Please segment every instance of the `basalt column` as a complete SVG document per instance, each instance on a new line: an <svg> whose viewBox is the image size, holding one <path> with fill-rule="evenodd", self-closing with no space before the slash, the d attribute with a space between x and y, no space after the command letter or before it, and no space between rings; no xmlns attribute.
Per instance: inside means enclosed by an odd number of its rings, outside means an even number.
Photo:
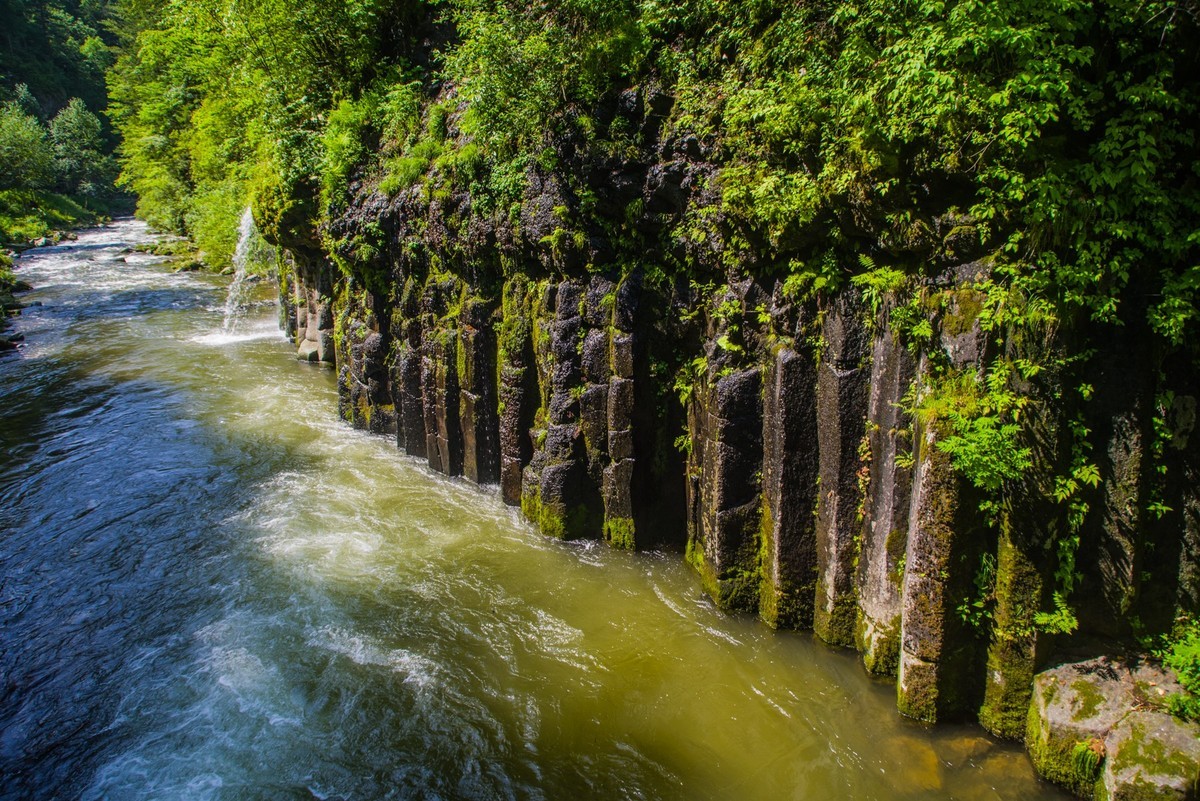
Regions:
<svg viewBox="0 0 1200 801"><path fill-rule="evenodd" d="M392 380L397 418L397 445L408 454L422 458L427 458L427 443L422 386L422 330L420 312L421 285L410 276L405 283L392 318L392 335L397 344L397 352L392 366L393 376Z"/></svg>
<svg viewBox="0 0 1200 801"><path fill-rule="evenodd" d="M455 321L448 308L461 290L452 279L438 281L431 278L421 298L421 319L424 336L421 349L421 382L426 438L426 455L431 468L446 475L461 476L463 461L463 442L460 414L458 359L459 339Z"/></svg>
<svg viewBox="0 0 1200 801"><path fill-rule="evenodd" d="M812 626L817 576L816 530L815 509L818 491L816 369L813 358L787 347L780 347L766 373L763 422L762 580L758 613L770 626L782 628L808 628Z"/></svg>
<svg viewBox="0 0 1200 801"><path fill-rule="evenodd" d="M590 473L588 448L581 425L581 399L585 391L581 355L585 331L581 312L585 289L580 282L567 279L556 285L546 285L536 305L534 319L534 351L541 401L531 433L535 452L523 472L521 506L526 517L535 522L544 534L564 539L600 538L603 527L603 504L598 483Z"/></svg>
<svg viewBox="0 0 1200 801"><path fill-rule="evenodd" d="M870 351L864 310L853 292L840 293L825 318L823 333L826 344L817 373L817 405L820 484L816 533L818 576L813 626L816 634L829 644L853 645L856 618L855 565L857 560L862 496L859 473L864 467L860 453L867 413L870 372L865 363Z"/></svg>
<svg viewBox="0 0 1200 801"><path fill-rule="evenodd" d="M379 320L387 317L385 306L378 298L363 290L343 289L337 304L337 353L340 415L358 428L377 433L396 434L396 419L390 373L387 362L390 346L391 331L380 329Z"/></svg>
<svg viewBox="0 0 1200 801"><path fill-rule="evenodd" d="M460 412L463 446L463 472L466 477L479 484L495 484L500 479L500 455L497 407L496 364L496 339L494 333L494 310L492 305L478 298L470 297L463 303L459 321L458 363Z"/></svg>
<svg viewBox="0 0 1200 801"><path fill-rule="evenodd" d="M293 294L289 304L294 310L295 316L294 340L297 346L297 358L304 361L335 363L334 316L332 302L333 287L329 274L329 267L321 258L309 259L294 255L293 260L294 270L291 288Z"/></svg>
<svg viewBox="0 0 1200 801"><path fill-rule="evenodd" d="M978 645L973 632L957 610L970 597L985 538L974 492L953 467L950 455L936 445L945 436L937 419L923 425L919 420L914 433L915 460L906 563L902 593L903 604L898 681L898 707L903 714L929 722L968 715L978 701ZM918 380L928 372L922 357Z"/></svg>
<svg viewBox="0 0 1200 801"><path fill-rule="evenodd" d="M1141 581L1150 481L1154 469L1152 451L1155 366L1149 350L1148 333L1143 325L1131 321L1124 325L1107 327L1096 343L1108 353L1140 354L1141 358L1125 361L1108 358L1097 360L1091 377L1096 393L1086 409L1093 442L1092 452L1101 476L1101 497L1095 502L1081 532L1079 567L1083 576L1079 594L1095 601L1080 607L1080 625L1087 630L1111 636L1128 635L1130 615L1138 596Z"/></svg>
<svg viewBox="0 0 1200 801"><path fill-rule="evenodd" d="M542 290L521 274L507 281L503 289L502 318L500 322L499 417L500 480L502 498L507 505L520 505L522 494L522 472L532 459L534 450L532 436L537 412L541 405L532 335L537 297Z"/></svg>
<svg viewBox="0 0 1200 801"><path fill-rule="evenodd" d="M1059 477L1069 470L1070 444L1064 409L1058 401L1064 394L1060 376L1046 370L1032 380L1022 380L1017 389L1036 409L1026 423L1026 435L1021 443L1032 449L1031 467L1021 479L1012 482L1000 513L996 561L993 617L988 648L984 700L979 712L980 724L996 735L1020 740L1024 737L1037 662L1048 643L1049 632L1039 630L1038 613L1052 610L1051 590L1055 554L1049 545L1065 537L1066 520L1063 505L1053 500ZM1014 333L1007 337L1010 356L1044 364L1055 363L1055 348L1061 347L1050 330L1035 333Z"/></svg>
<svg viewBox="0 0 1200 801"><path fill-rule="evenodd" d="M861 550L857 576L858 594L858 624L856 628L856 644L863 657L866 668L873 673L893 675L898 667L902 603L901 595L911 502L912 470L897 457L912 455L912 418L900 401L908 391L915 374L915 361L910 351L889 328L885 316L873 341L865 459L866 480Z"/></svg>
<svg viewBox="0 0 1200 801"><path fill-rule="evenodd" d="M722 609L756 611L759 599L759 532L761 524L762 410L762 371L755 367L723 375L699 377L689 405L688 424L691 440L688 473L689 538L686 557L699 572L706 589Z"/></svg>

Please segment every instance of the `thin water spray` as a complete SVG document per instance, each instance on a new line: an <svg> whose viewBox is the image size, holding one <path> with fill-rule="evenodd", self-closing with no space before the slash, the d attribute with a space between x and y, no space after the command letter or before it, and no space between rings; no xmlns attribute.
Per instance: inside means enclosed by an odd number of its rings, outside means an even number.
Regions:
<svg viewBox="0 0 1200 801"><path fill-rule="evenodd" d="M232 333L243 315L250 286L247 280L251 267L258 266L268 267L274 260L274 254L259 234L255 225L251 209L248 205L242 215L239 226L239 236L233 257L234 277L230 285L224 307L223 332Z"/></svg>

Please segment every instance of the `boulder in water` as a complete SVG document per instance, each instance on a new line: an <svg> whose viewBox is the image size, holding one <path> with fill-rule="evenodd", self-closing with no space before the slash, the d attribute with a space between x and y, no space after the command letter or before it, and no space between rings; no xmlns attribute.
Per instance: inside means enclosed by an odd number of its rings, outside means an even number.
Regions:
<svg viewBox="0 0 1200 801"><path fill-rule="evenodd" d="M308 340L303 340L300 344L297 354L297 358L302 361L315 362L320 361L319 344Z"/></svg>
<svg viewBox="0 0 1200 801"><path fill-rule="evenodd" d="M1177 720L1158 707L1166 696L1182 689L1166 671L1144 658L1102 657L1048 669L1035 678L1025 741L1036 770L1049 780L1067 787L1081 797L1125 801L1140 799L1195 799L1200 778L1200 726Z"/></svg>

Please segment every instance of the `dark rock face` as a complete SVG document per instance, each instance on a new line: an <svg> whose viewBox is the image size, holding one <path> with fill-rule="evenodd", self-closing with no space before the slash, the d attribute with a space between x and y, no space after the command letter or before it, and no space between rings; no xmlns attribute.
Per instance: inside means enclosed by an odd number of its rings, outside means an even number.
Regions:
<svg viewBox="0 0 1200 801"><path fill-rule="evenodd" d="M785 628L806 628L812 626L818 571L815 513L818 483L817 456L819 450L817 433L816 366L811 359L785 348L779 351L767 375L764 402L763 437L763 573L758 614L771 626Z"/></svg>
<svg viewBox="0 0 1200 801"><path fill-rule="evenodd" d="M759 532L761 525L761 478L759 471L762 448L762 374L757 368L705 380L697 389L689 414L692 453L689 462L688 500L690 512L689 522L688 558L700 573L706 588L722 609L757 611L760 575L758 566Z"/></svg>
<svg viewBox="0 0 1200 801"><path fill-rule="evenodd" d="M898 668L900 626L902 610L901 590L907 545L912 484L912 469L897 462L898 458L912 451L912 417L903 407L901 401L915 377L915 363L911 353L885 326L873 342L864 463L866 483L859 564L857 575L859 613L855 639L868 671L892 676Z"/></svg>
<svg viewBox="0 0 1200 801"><path fill-rule="evenodd" d="M898 704L902 713L921 720L932 721L965 716L977 700L974 684L979 674L971 668L978 663L977 642L956 609L968 599L982 543L974 503L962 479L953 471L949 455L936 447L941 435L935 425L916 431L917 448L904 582L900 651L898 669Z"/></svg>
<svg viewBox="0 0 1200 801"><path fill-rule="evenodd" d="M859 454L863 440L869 390L870 370L864 363L868 352L867 320L852 294L843 292L825 318L824 335L827 345L818 368L817 401L820 491L818 497L817 534L818 583L813 629L825 642L835 645L853 645L856 609L855 566L858 555L862 494L859 479L859 471L867 468Z"/></svg>
<svg viewBox="0 0 1200 801"><path fill-rule="evenodd" d="M479 484L496 484L500 477L499 421L497 416L496 351L493 329L493 309L486 303L475 301L465 304L462 313L459 345L461 370L460 381L460 417L463 441L463 471L467 478Z"/></svg>
<svg viewBox="0 0 1200 801"><path fill-rule="evenodd" d="M334 313L332 302L330 280L323 278L321 269L306 261L304 267L296 263L293 281L281 285L281 318L285 332L296 342L299 360L333 364L336 360L333 319Z"/></svg>
<svg viewBox="0 0 1200 801"><path fill-rule="evenodd" d="M1143 359L1125 366L1112 361L1098 365L1093 377L1099 396L1089 409L1089 423L1096 436L1095 458L1102 477L1101 498L1091 504L1091 514L1082 536L1088 539L1080 554L1084 577L1083 591L1090 597L1104 600L1083 610L1083 624L1096 631L1115 636L1127 634L1129 617L1141 590L1144 533L1147 527L1145 511L1153 466L1151 451L1154 392L1152 360ZM1117 352L1142 353L1148 350L1146 342L1138 337L1136 330L1111 332L1109 346Z"/></svg>

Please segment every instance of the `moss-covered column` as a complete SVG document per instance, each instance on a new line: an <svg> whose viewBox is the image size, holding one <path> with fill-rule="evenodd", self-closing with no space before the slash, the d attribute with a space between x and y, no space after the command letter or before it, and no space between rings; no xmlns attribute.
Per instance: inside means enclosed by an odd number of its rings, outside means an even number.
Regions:
<svg viewBox="0 0 1200 801"><path fill-rule="evenodd" d="M868 353L867 321L855 295L845 291L838 296L825 318L823 332L826 345L818 368L817 385L817 426L819 450L819 483L817 525L818 574L813 626L815 633L827 643L838 645L853 645L857 607L854 577L858 551L862 494L859 486L860 450L866 420L870 373L864 366Z"/></svg>
<svg viewBox="0 0 1200 801"><path fill-rule="evenodd" d="M993 734L1011 739L1021 739L1024 735L1037 661L1038 634L1035 625L1035 615L1041 610L1045 588L1044 531L1038 530L1054 520L1052 511L1038 505L1039 509L1051 517L1034 518L1020 507L1006 509L1002 520L997 554L994 615L988 652L984 701L979 713L980 723Z"/></svg>
<svg viewBox="0 0 1200 801"><path fill-rule="evenodd" d="M293 344L297 344L298 320L297 314L298 294L292 257L288 252L280 266L278 278L279 310L279 325L285 336L292 340Z"/></svg>
<svg viewBox="0 0 1200 801"><path fill-rule="evenodd" d="M421 286L410 276L402 288L399 301L393 311L391 325L393 337L398 343L393 369L393 391L397 416L397 444L407 454L421 458L427 458L427 434L425 422L422 382L423 369L422 346L423 335L420 313Z"/></svg>
<svg viewBox="0 0 1200 801"><path fill-rule="evenodd" d="M496 342L493 330L493 305L481 299L472 297L464 301L460 315L458 358L460 416L463 444L463 474L474 482L482 484L495 484L500 476L499 427L497 412Z"/></svg>
<svg viewBox="0 0 1200 801"><path fill-rule="evenodd" d="M450 311L452 298L456 301L462 290L454 279L430 276L421 299L421 319L424 332L422 346L422 390L426 437L426 456L431 469L455 477L462 474L463 447L460 414L457 318Z"/></svg>
<svg viewBox="0 0 1200 801"><path fill-rule="evenodd" d="M1034 405L1025 422L1022 445L1031 448L1031 466L1020 481L1010 481L1000 513L995 577L993 617L988 648L984 699L978 716L982 725L995 735L1012 739L1023 739L1039 655L1045 649L1047 634L1037 631L1036 614L1052 610L1051 591L1056 543L1066 536L1065 509L1053 499L1060 476L1069 469L1070 441L1064 437L1066 413L1062 403L1062 379L1055 370L1045 370L1031 380L1023 380L1014 389ZM1056 350L1061 347L1050 330L1012 331L1008 337L1010 356L1050 365L1062 360Z"/></svg>
<svg viewBox="0 0 1200 801"><path fill-rule="evenodd" d="M917 448L904 583L900 655L898 673L898 707L903 714L929 722L968 715L978 702L979 658L974 634L957 613L957 608L970 597L983 539L975 500L952 466L950 456L936 447L940 435L937 420L917 430Z"/></svg>
<svg viewBox="0 0 1200 801"><path fill-rule="evenodd" d="M859 607L855 641L869 672L893 676L898 667L902 602L901 594L911 501L912 469L897 456L911 456L913 421L901 402L915 375L915 361L908 349L897 339L884 320L874 339L872 361L864 473L859 474L866 479L861 546L857 577Z"/></svg>
<svg viewBox="0 0 1200 801"><path fill-rule="evenodd" d="M771 626L782 628L808 628L812 626L817 574L815 519L818 486L817 477L816 369L812 359L789 348L779 348L767 372L763 416L763 441L762 578L759 606L760 617Z"/></svg>
<svg viewBox="0 0 1200 801"><path fill-rule="evenodd" d="M533 444L530 434L540 402L533 348L534 298L544 289L519 273L507 281L503 289L499 344L499 434L501 495L506 504L519 506L521 499L522 473L533 457Z"/></svg>
<svg viewBox="0 0 1200 801"><path fill-rule="evenodd" d="M717 377L700 377L689 404L689 432L692 444L688 476L689 534L686 559L698 570L706 590L723 610L756 611L759 599L759 536L761 527L762 373L757 367Z"/></svg>
<svg viewBox="0 0 1200 801"><path fill-rule="evenodd" d="M569 279L546 289L536 324L544 334L535 335L535 353L544 403L535 416L535 452L523 475L521 506L524 513L546 535L567 539L598 538L602 535L603 507L599 486L588 472L588 453L580 422L580 401L583 391L581 352L584 329L582 317L583 286Z"/></svg>
<svg viewBox="0 0 1200 801"><path fill-rule="evenodd" d="M339 411L342 417L358 428L381 434L396 434L396 422L387 359L390 346L390 330L380 330L379 319L386 316L385 303L362 288L353 288L347 285L342 287L332 302L335 313L334 337L338 369Z"/></svg>

